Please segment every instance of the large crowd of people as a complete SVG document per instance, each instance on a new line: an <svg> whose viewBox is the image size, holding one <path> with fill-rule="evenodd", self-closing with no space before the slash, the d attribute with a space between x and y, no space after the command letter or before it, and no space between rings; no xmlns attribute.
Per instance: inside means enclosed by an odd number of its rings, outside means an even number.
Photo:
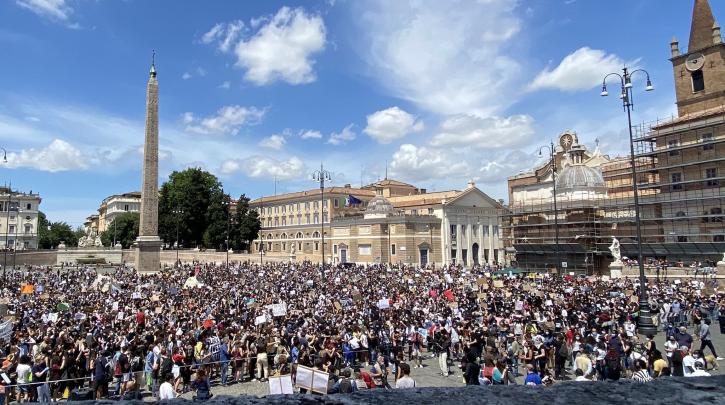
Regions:
<svg viewBox="0 0 725 405"><path fill-rule="evenodd" d="M566 378L581 381L628 378L643 381L666 376L702 376L720 360L711 339L716 323L725 334L725 301L722 294L705 280L652 281L647 285L658 328L668 337L663 347L658 347L652 336L640 337L637 329L639 281L595 276L511 275L493 268L453 266L423 268L400 265L339 265L323 267L312 263L238 263L228 266L195 263L178 265L155 274L140 274L125 265L107 271L88 267L28 267L8 272L0 285L0 356L2 360L0 396L4 401L54 401L86 393L92 398L138 398L142 393L166 400L193 389L198 400L212 396L212 382L225 385L291 374L293 382L299 366L329 373L328 393L380 388L409 388L417 386L412 370L423 366L423 360L435 357L442 377L457 372L466 384L549 384Z"/></svg>

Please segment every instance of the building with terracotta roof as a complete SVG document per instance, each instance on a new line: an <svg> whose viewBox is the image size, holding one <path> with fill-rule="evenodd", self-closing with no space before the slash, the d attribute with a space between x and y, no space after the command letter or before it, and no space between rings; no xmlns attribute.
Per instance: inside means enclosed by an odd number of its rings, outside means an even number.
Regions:
<svg viewBox="0 0 725 405"><path fill-rule="evenodd" d="M503 258L503 245L500 239L500 223L503 207L480 190L472 182L463 190L432 192L395 180L386 179L357 189L349 186L325 189L323 204L319 189L260 198L251 202L250 206L260 212L262 223L260 238L253 244L253 252L285 257L295 261L308 260L319 262L322 257L322 209L324 204L324 219L325 261L329 263L404 263L425 266L431 264L454 263L458 262L466 265L501 262Z"/></svg>

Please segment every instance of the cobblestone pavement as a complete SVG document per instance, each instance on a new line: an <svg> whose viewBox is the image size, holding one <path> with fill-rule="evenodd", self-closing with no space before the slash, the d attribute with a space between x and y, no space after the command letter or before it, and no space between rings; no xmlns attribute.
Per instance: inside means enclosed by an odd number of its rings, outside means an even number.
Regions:
<svg viewBox="0 0 725 405"><path fill-rule="evenodd" d="M425 359L423 368L412 368L411 376L419 387L459 387L464 385L461 371L458 367L459 363L455 362L451 370L453 374L447 377L441 376L437 358L431 358L428 354ZM217 385L215 380L212 390L215 396L234 396L241 395L264 396L270 392L266 382L253 381L225 386ZM725 335L720 333L718 322L712 324L711 332L713 337L713 343L721 356L725 355ZM708 370L712 375L725 375L725 361L721 361L717 370ZM660 332L655 338L658 348L664 348L665 335ZM192 399L192 393L185 393L181 397L187 399ZM700 341L696 340L692 345L699 350ZM523 383L523 375L516 379L519 384ZM153 400L147 394L144 400ZM693 333L693 328L689 327L688 332ZM569 372L569 378L574 376ZM709 348L705 352L709 355Z"/></svg>

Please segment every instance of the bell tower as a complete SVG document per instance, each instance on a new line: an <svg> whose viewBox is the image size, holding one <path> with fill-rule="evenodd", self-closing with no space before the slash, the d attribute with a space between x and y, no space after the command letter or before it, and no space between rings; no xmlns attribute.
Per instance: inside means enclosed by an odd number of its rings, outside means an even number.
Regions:
<svg viewBox="0 0 725 405"><path fill-rule="evenodd" d="M679 116L695 113L719 106L725 105L725 45L722 40L719 26L713 16L708 0L694 0L692 20L687 52L680 53L679 43L675 37L670 44L677 102Z"/></svg>

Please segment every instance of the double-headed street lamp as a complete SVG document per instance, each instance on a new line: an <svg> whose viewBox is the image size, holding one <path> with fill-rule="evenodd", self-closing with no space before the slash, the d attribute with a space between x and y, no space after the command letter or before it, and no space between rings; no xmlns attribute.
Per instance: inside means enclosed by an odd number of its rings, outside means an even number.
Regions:
<svg viewBox="0 0 725 405"><path fill-rule="evenodd" d="M332 175L329 171L325 170L322 163L319 170L315 170L312 174L312 180L320 183L321 198L321 241L322 265L324 269L325 261L324 231L325 214L324 205L324 187L325 181L331 181Z"/></svg>
<svg viewBox="0 0 725 405"><path fill-rule="evenodd" d="M555 230L555 247L556 251L555 260L555 268L558 276L560 273L560 252L559 239L558 216L557 200L556 177L557 173L556 166L556 151L552 140L549 145L544 145L539 148L539 157L543 156L542 151L546 149L549 153L550 164L552 169L553 193L554 222Z"/></svg>
<svg viewBox="0 0 725 405"><path fill-rule="evenodd" d="M642 237L641 232L640 214L636 166L632 131L631 114L634 104L633 105L632 76L636 73L641 73L646 75L646 85L645 90L650 91L654 90L649 74L645 69L637 69L631 72L625 67L622 74L616 73L609 73L603 79L601 96L608 96L606 81L609 77L614 76L619 77L621 90L620 97L622 100L623 109L627 114L630 149L630 162L631 166L635 214L636 233L640 288L638 326L639 332L644 335L655 335L657 330L652 320L652 315L648 300L648 294L645 275L641 241Z"/></svg>

